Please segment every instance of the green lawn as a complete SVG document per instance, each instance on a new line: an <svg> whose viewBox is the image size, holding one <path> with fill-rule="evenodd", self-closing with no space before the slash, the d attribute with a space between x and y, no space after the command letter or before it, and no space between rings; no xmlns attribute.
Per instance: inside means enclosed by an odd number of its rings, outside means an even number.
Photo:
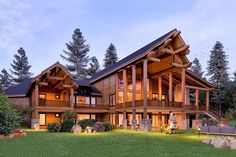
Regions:
<svg viewBox="0 0 236 157"><path fill-rule="evenodd" d="M111 132L101 133L84 133L77 135L69 133L49 133L45 131L27 131L27 137L8 140L0 140L0 157L75 157L88 156L99 157L123 156L148 157L156 156L165 157L205 157L209 156L216 157L231 157L236 156L236 150L224 149L216 149L209 145L201 144L200 139L208 137L202 134L199 138L193 131L179 131L178 134L172 135L167 135L154 132L150 133L148 132L115 130Z"/></svg>

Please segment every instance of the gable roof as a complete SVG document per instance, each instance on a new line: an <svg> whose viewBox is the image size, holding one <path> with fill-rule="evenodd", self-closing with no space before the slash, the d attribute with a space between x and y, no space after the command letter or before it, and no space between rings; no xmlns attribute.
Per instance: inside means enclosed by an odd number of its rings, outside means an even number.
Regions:
<svg viewBox="0 0 236 157"><path fill-rule="evenodd" d="M13 86L12 86L8 88L4 91L5 95L7 95L9 97L19 97L23 96L22 97L26 96L28 90L30 86L32 79L31 77L30 79L26 79L20 84Z"/></svg>
<svg viewBox="0 0 236 157"><path fill-rule="evenodd" d="M97 73L87 81L89 81L89 83L93 83L112 73L113 73L118 70L139 59L145 56L149 51L150 50L155 47L161 45L164 41L172 36L177 30L178 29L174 29L157 39L143 47L133 53L122 59L116 63L108 67Z"/></svg>

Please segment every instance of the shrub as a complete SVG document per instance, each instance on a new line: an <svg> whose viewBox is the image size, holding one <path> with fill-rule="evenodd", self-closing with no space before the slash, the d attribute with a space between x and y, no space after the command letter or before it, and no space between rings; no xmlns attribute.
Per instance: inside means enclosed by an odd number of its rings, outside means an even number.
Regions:
<svg viewBox="0 0 236 157"><path fill-rule="evenodd" d="M105 128L105 131L111 131L113 127L111 126L113 125L108 122L104 122L103 124Z"/></svg>
<svg viewBox="0 0 236 157"><path fill-rule="evenodd" d="M65 111L62 115L62 121L70 119L76 120L77 118L77 113L69 110L67 111Z"/></svg>
<svg viewBox="0 0 236 157"><path fill-rule="evenodd" d="M47 130L50 132L60 132L61 129L61 125L58 123L55 122L47 124Z"/></svg>
<svg viewBox="0 0 236 157"><path fill-rule="evenodd" d="M70 132L72 127L73 127L74 123L74 119L68 119L64 120L61 124L61 132Z"/></svg>
<svg viewBox="0 0 236 157"><path fill-rule="evenodd" d="M85 129L87 127L92 127L97 121L93 119L84 119L82 120L81 120L78 122L82 129Z"/></svg>
<svg viewBox="0 0 236 157"><path fill-rule="evenodd" d="M1 94L0 95L0 135L4 135L6 136L12 133L16 129L20 126L20 121L21 123L20 117L16 111L16 110L11 104L7 98Z"/></svg>

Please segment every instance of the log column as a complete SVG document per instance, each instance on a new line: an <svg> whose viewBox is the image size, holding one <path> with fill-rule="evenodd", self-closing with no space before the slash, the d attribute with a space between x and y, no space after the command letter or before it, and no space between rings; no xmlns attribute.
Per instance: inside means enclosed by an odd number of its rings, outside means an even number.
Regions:
<svg viewBox="0 0 236 157"><path fill-rule="evenodd" d="M143 64L143 104L144 110L143 115L143 119L147 119L147 69L148 71L147 66L147 59L144 59Z"/></svg>
<svg viewBox="0 0 236 157"><path fill-rule="evenodd" d="M160 76L158 76L158 94L159 104L157 105L162 106L162 100L161 102L162 98L162 77Z"/></svg>
<svg viewBox="0 0 236 157"><path fill-rule="evenodd" d="M184 106L185 104L185 69L183 68L181 72L181 90L182 102Z"/></svg>
<svg viewBox="0 0 236 157"><path fill-rule="evenodd" d="M123 72L123 108L125 108L125 104L127 100L126 97L127 99L127 78L126 69L124 69Z"/></svg>
<svg viewBox="0 0 236 157"><path fill-rule="evenodd" d="M206 110L208 113L209 109L209 90L207 90L206 93Z"/></svg>
<svg viewBox="0 0 236 157"><path fill-rule="evenodd" d="M172 72L170 72L169 75L169 103L172 107L172 99L173 101L172 90L173 87L172 82Z"/></svg>
<svg viewBox="0 0 236 157"><path fill-rule="evenodd" d="M72 87L70 90L70 107L73 108L74 106L74 100L73 102L74 96L74 89Z"/></svg>
<svg viewBox="0 0 236 157"><path fill-rule="evenodd" d="M126 69L124 69L123 72L123 119L122 123L123 129L127 129L127 122L126 115L125 104L127 101L127 78Z"/></svg>
<svg viewBox="0 0 236 157"><path fill-rule="evenodd" d="M159 122L160 130L162 129L162 113L160 111L158 115Z"/></svg>
<svg viewBox="0 0 236 157"><path fill-rule="evenodd" d="M197 87L196 92L196 101L195 99L196 105L196 110L199 111L199 89Z"/></svg>
<svg viewBox="0 0 236 157"><path fill-rule="evenodd" d="M38 82L36 80L35 89L35 106L37 107L39 104L39 93Z"/></svg>
<svg viewBox="0 0 236 157"><path fill-rule="evenodd" d="M136 65L132 65L132 107L135 108L136 92ZM136 128L137 123L136 118L136 111L134 108L132 111L132 120L131 122L132 130L135 130Z"/></svg>

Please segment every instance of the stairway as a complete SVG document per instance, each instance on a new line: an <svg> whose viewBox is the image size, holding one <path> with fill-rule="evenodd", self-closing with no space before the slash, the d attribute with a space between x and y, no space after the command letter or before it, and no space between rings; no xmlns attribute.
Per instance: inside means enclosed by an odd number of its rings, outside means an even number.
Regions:
<svg viewBox="0 0 236 157"><path fill-rule="evenodd" d="M213 107L214 106L209 106L209 111L204 111L204 115L205 114L210 117L216 120L219 120L220 118L219 112L218 112L217 108Z"/></svg>

